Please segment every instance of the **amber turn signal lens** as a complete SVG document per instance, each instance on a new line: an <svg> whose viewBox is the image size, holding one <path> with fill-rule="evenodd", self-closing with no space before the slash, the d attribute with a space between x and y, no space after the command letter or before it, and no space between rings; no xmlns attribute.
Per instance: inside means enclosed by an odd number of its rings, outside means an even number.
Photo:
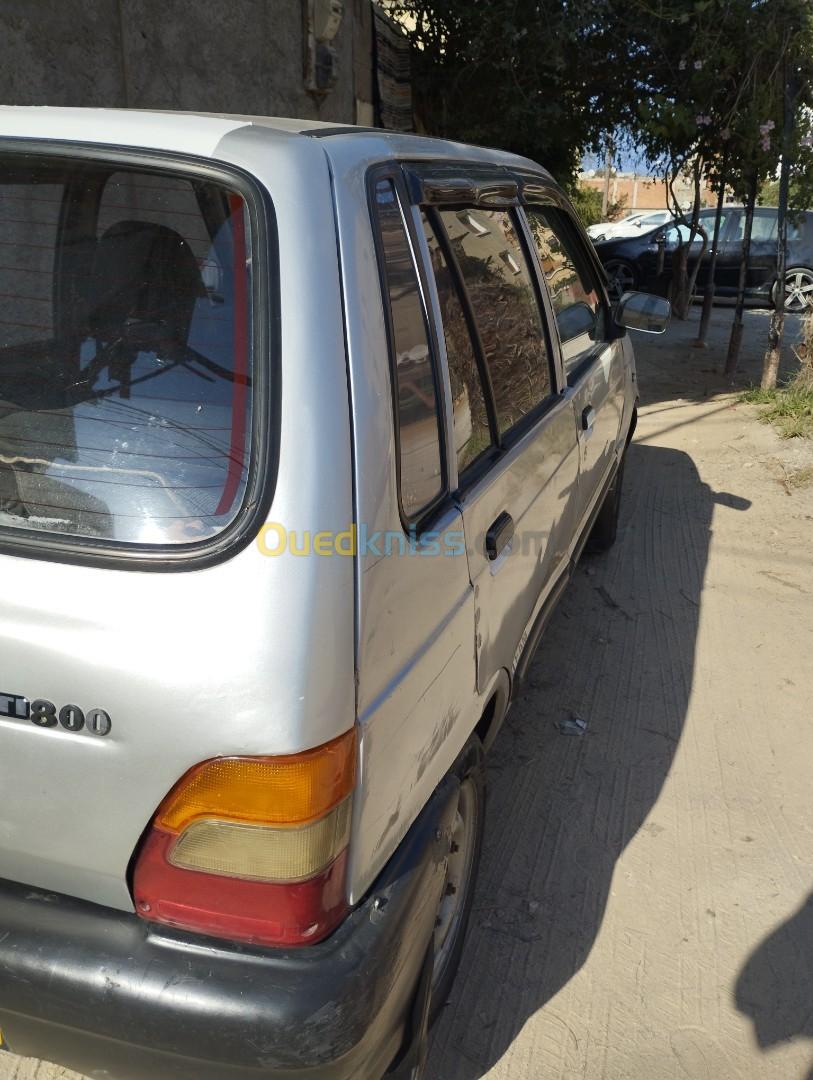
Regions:
<svg viewBox="0 0 813 1080"><path fill-rule="evenodd" d="M155 822L156 827L175 833L181 832L195 821L214 818L219 820L281 827L302 825L320 818L340 803L352 790L355 778L355 728L345 734L317 748L291 756L213 759L196 766L180 780L159 809Z"/></svg>

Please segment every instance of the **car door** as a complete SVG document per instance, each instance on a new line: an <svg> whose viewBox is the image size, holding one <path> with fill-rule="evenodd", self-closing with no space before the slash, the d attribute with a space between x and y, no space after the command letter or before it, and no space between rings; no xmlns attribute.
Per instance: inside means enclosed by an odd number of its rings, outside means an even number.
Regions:
<svg viewBox="0 0 813 1080"><path fill-rule="evenodd" d="M575 522L578 470L577 446L569 398L563 394L526 233L516 205L495 207L477 199L473 193L463 205L445 205L442 199L421 209L427 260L431 266L437 318L442 327L452 417L449 434L456 499L462 513L470 576L475 590L475 645L478 687L482 690L500 668L513 671L538 608L566 568Z"/></svg>
<svg viewBox="0 0 813 1080"><path fill-rule="evenodd" d="M708 273L712 242L714 217L713 211L701 211L699 215L699 225L706 233L707 238L704 246L703 235L699 232L695 233L691 240L687 260L687 272L691 276L694 272L699 259L701 264L697 267L696 288L702 291L708 280ZM685 232L685 236L691 236L691 229L683 224L682 228Z"/></svg>
<svg viewBox="0 0 813 1080"><path fill-rule="evenodd" d="M757 208L754 213L749 256L746 278L746 288L751 291L771 282L775 274L777 247L777 216L775 208ZM717 290L720 294L732 296L737 294L745 230L746 215L742 207L725 211L730 216L718 257L716 280Z"/></svg>
<svg viewBox="0 0 813 1080"><path fill-rule="evenodd" d="M578 517L581 522L587 519L603 493L617 460L623 418L625 390L625 363L622 340L616 333L598 269L570 211L552 192L550 200L526 206L525 212L545 282L549 291L568 392L571 399L579 447Z"/></svg>
<svg viewBox="0 0 813 1080"><path fill-rule="evenodd" d="M742 248L742 242L744 227L744 214L741 207L725 209L726 219L721 226L721 230L715 276L715 290L720 296L733 296L737 291Z"/></svg>
<svg viewBox="0 0 813 1080"><path fill-rule="evenodd" d="M681 223L670 225L653 237L655 243L656 253L655 258L661 266L661 273L666 286L670 282L674 269L675 258L681 246L687 242L690 236L690 229L685 225ZM661 246L664 251L661 259ZM668 292L668 288L664 288L663 292ZM691 258L691 249L688 257Z"/></svg>
<svg viewBox="0 0 813 1080"><path fill-rule="evenodd" d="M776 274L778 227L778 217L776 208L767 207L755 209L746 278L746 287L748 291L756 290L763 286L771 287Z"/></svg>

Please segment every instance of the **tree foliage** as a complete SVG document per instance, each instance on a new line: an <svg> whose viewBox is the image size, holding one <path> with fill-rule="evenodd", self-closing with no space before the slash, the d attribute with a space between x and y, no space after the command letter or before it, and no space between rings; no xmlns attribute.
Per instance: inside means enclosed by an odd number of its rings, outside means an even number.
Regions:
<svg viewBox="0 0 813 1080"><path fill-rule="evenodd" d="M571 4L563 0L392 0L384 6L402 23L413 43L413 85L417 117L429 133L507 149L540 161L563 183L574 179L584 150L598 147L604 134L621 120L626 57L616 35L608 31L601 0Z"/></svg>
<svg viewBox="0 0 813 1080"><path fill-rule="evenodd" d="M813 192L813 8L812 0L382 0L408 31L414 45L414 83L418 115L429 133L502 147L538 160L571 188L582 155L625 138L641 148L651 167L666 178L674 212L691 227L673 260L673 305L677 315L687 315L695 282L687 273L688 249L699 232L704 251L709 241L699 219L703 178L718 187L724 182L752 208L759 188L776 175L782 148L782 129L788 79L792 78L795 133L791 152L797 198L810 204ZM686 215L674 191L681 175L689 175L695 192L692 210ZM592 216L587 196L583 197L584 216Z"/></svg>
<svg viewBox="0 0 813 1080"><path fill-rule="evenodd" d="M389 12L400 20L414 44L414 88L418 117L429 133L508 149L539 160L564 182L573 179L584 151L600 149L615 132L622 132L642 149L651 166L673 177L699 160L702 173L716 177L725 158L740 195L746 190L755 171L762 180L770 176L778 161L782 95L780 81L783 59L788 56L799 72L798 113L813 105L813 4L808 0L576 0L383 0Z"/></svg>
<svg viewBox="0 0 813 1080"><path fill-rule="evenodd" d="M614 221L623 215L626 205L626 197L609 203L607 213L603 213L603 198L602 191L576 183L567 186L567 193L582 222L585 227L607 220Z"/></svg>
<svg viewBox="0 0 813 1080"><path fill-rule="evenodd" d="M750 202L758 186L776 167L779 151L778 131L781 127L783 84L779 78L790 50L799 40L796 32L808 0L773 0L769 3L746 0L627 0L614 12L618 31L629 39L631 54L637 58L627 121L651 164L663 173L672 194L672 208L691 228L675 257L671 299L677 316L687 316L700 259L695 260L693 276L687 273L688 252L697 232L701 238L701 257L709 239L700 224L701 179L705 176L716 186L725 181L743 201ZM673 188L680 174L692 177L694 194L692 210L685 216Z"/></svg>

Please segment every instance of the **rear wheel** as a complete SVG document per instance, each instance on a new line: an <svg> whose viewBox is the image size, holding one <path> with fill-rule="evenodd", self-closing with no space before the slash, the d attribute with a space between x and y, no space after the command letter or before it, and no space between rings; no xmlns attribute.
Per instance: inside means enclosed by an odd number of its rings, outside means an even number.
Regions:
<svg viewBox="0 0 813 1080"><path fill-rule="evenodd" d="M806 268L792 268L786 272L785 279L784 302L784 310L789 313L803 313L813 310L813 270ZM778 307L780 302L780 291L778 280L774 285L772 292L773 307Z"/></svg>
<svg viewBox="0 0 813 1080"><path fill-rule="evenodd" d="M622 490L624 466L623 457L613 480L605 496L604 501L592 529L587 547L590 552L601 552L609 550L616 540Z"/></svg>
<svg viewBox="0 0 813 1080"><path fill-rule="evenodd" d="M625 292L634 291L637 284L637 275L634 267L624 260L610 259L605 264L605 268L609 281L608 287L611 300L617 302Z"/></svg>
<svg viewBox="0 0 813 1080"><path fill-rule="evenodd" d="M482 744L473 736L453 768L460 781L457 806L453 822L449 853L446 860L446 878L437 914L434 936L434 958L430 1010L430 1023L435 1019L448 997L459 964L471 910L483 836L485 797L485 785Z"/></svg>

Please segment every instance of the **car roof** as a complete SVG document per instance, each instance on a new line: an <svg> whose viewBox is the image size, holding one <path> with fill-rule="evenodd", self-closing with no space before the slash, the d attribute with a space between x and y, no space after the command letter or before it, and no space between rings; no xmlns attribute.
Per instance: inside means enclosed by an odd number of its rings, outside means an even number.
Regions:
<svg viewBox="0 0 813 1080"><path fill-rule="evenodd" d="M293 149L299 139L302 145L316 138L325 139L325 149L336 142L346 146L350 140L359 157L400 157L465 159L527 169L549 176L536 162L512 153L421 135L323 121L235 114L125 109L69 108L45 106L0 106L0 137L75 142L150 150L164 150L184 154L228 159L228 144L223 144L224 138L240 130L261 129L272 139L289 140Z"/></svg>

